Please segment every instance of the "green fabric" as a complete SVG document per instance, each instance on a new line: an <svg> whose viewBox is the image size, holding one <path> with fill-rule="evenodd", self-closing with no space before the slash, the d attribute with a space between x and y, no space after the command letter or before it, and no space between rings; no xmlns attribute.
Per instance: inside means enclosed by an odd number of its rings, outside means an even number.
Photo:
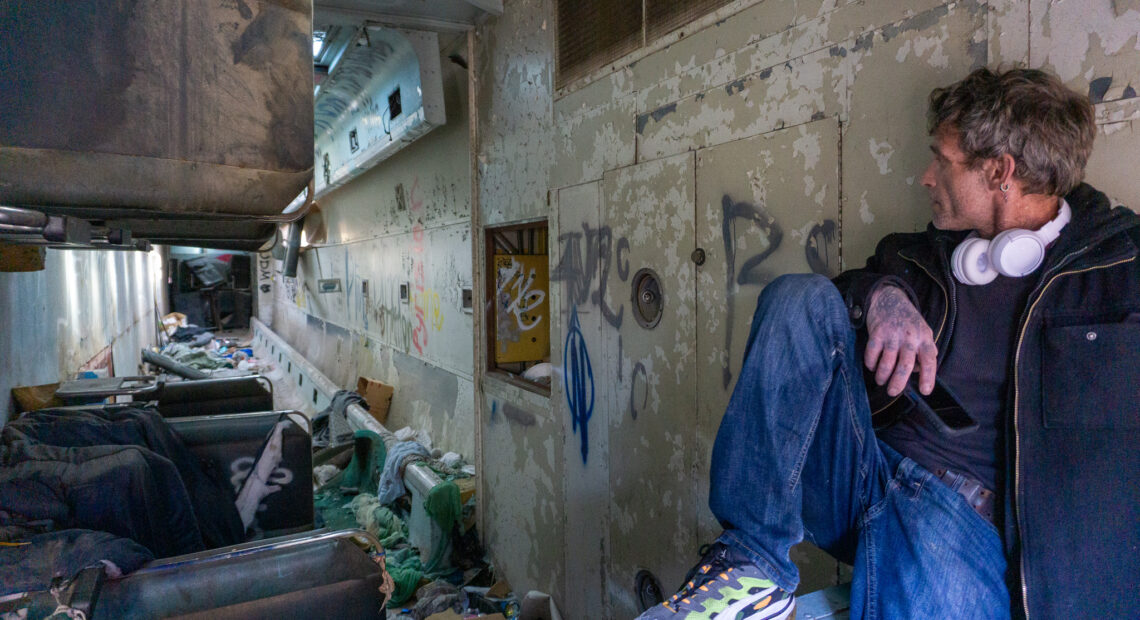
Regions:
<svg viewBox="0 0 1140 620"><path fill-rule="evenodd" d="M397 607L412 596L424 575L418 552L414 547L406 547L386 553L385 563L388 571L393 580L395 588L391 599L388 603L388 607Z"/></svg>
<svg viewBox="0 0 1140 620"><path fill-rule="evenodd" d="M450 572L450 570L442 570L448 563L448 556L453 528L460 520L462 513L462 506L460 502L460 492L457 485L453 482L448 481L435 486L429 493L424 502L425 511L440 527L443 534L434 548L425 569L427 575L433 577Z"/></svg>
<svg viewBox="0 0 1140 620"><path fill-rule="evenodd" d="M330 480L328 484L336 484L341 487L346 487L375 493L386 461L387 450L383 439L376 433L366 430L359 430L354 433L354 451L352 459L340 475Z"/></svg>

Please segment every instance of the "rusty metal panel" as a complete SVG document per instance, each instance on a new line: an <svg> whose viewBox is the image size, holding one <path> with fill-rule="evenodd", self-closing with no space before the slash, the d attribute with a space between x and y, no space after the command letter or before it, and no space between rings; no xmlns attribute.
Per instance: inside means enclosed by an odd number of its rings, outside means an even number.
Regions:
<svg viewBox="0 0 1140 620"><path fill-rule="evenodd" d="M697 151L697 245L704 251L705 263L698 268L697 347L697 382L698 398L695 480L708 480L711 449L719 424L739 375L755 304L762 287L780 274L814 272L834 277L838 271L840 202L839 183L839 122L831 117L797 127ZM836 563L821 552L804 546L793 551L805 589L812 590L834 584ZM707 507L708 485L695 485L700 491L700 539L711 541L721 530Z"/></svg>
<svg viewBox="0 0 1140 620"><path fill-rule="evenodd" d="M549 264L547 255L497 255L493 257L495 296L494 314L495 328L495 361L499 363L543 361L549 357L550 335L549 306L547 295L549 288Z"/></svg>
<svg viewBox="0 0 1140 620"><path fill-rule="evenodd" d="M4 32L22 32L19 45L7 45L0 66L0 105L5 111L0 130L0 202L90 209L104 214L115 208L144 208L152 211L276 215L308 184L313 167L311 19L311 2L291 0L263 2L124 2L99 0L79 3L5 3L0 15Z"/></svg>
<svg viewBox="0 0 1140 620"><path fill-rule="evenodd" d="M694 247L694 159L691 152L608 172L603 178L603 220L610 230L612 267L600 276L607 288L598 291L596 303L605 320L601 328L606 345L603 363L594 371L600 382L614 384L613 400L600 404L609 409L610 562L606 575L613 617L633 617L638 613L633 585L637 570L647 567L665 583L679 584L697 547L694 487L690 478L694 458L693 421L696 410L696 368L701 364L696 351L695 268L689 257ZM632 287L642 269L650 269L659 280L660 318L653 327L642 326ZM651 531L654 544L647 544L646 537Z"/></svg>

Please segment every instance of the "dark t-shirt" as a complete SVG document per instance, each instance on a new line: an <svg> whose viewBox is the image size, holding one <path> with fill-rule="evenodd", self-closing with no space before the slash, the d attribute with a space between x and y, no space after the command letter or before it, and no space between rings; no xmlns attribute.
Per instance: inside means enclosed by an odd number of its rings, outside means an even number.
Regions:
<svg viewBox="0 0 1140 620"><path fill-rule="evenodd" d="M879 432L879 437L902 455L909 457L932 472L939 468L950 469L976 479L991 490L998 490L997 474L1004 466L1004 431L1010 404L1006 402L1020 317L1029 293L1037 279L1033 277L1013 278L999 276L995 281L983 286L956 285L957 315L950 344L937 374L979 426L976 431L955 437L947 437L925 424L918 414L907 416L891 427Z"/></svg>

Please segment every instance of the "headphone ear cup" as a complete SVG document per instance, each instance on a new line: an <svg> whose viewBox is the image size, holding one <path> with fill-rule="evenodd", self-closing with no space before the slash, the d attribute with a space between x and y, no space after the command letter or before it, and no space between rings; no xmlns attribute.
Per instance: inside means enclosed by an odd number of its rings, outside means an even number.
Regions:
<svg viewBox="0 0 1140 620"><path fill-rule="evenodd" d="M989 259L993 269L1008 277L1022 277L1031 273L1037 269L1043 261L1045 252L1045 245L1035 232L1022 229L1010 229L995 236L990 242Z"/></svg>
<svg viewBox="0 0 1140 620"><path fill-rule="evenodd" d="M969 285L984 285L990 283L997 277L998 273L990 263L987 254L990 244L986 239L971 237L958 244L952 255L952 268L954 275L959 282Z"/></svg>

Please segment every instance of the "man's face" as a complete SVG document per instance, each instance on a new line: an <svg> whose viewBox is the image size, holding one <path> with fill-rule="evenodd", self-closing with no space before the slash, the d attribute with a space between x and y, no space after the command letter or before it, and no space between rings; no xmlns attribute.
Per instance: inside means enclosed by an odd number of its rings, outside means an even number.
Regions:
<svg viewBox="0 0 1140 620"><path fill-rule="evenodd" d="M959 135L956 130L941 128L934 133L934 143L930 146L934 157L922 176L922 184L928 188L932 203L933 224L936 228L944 230L978 230L982 236L989 236L994 226L995 210L993 190L986 184L984 166L972 170L966 163L967 157L959 147Z"/></svg>

